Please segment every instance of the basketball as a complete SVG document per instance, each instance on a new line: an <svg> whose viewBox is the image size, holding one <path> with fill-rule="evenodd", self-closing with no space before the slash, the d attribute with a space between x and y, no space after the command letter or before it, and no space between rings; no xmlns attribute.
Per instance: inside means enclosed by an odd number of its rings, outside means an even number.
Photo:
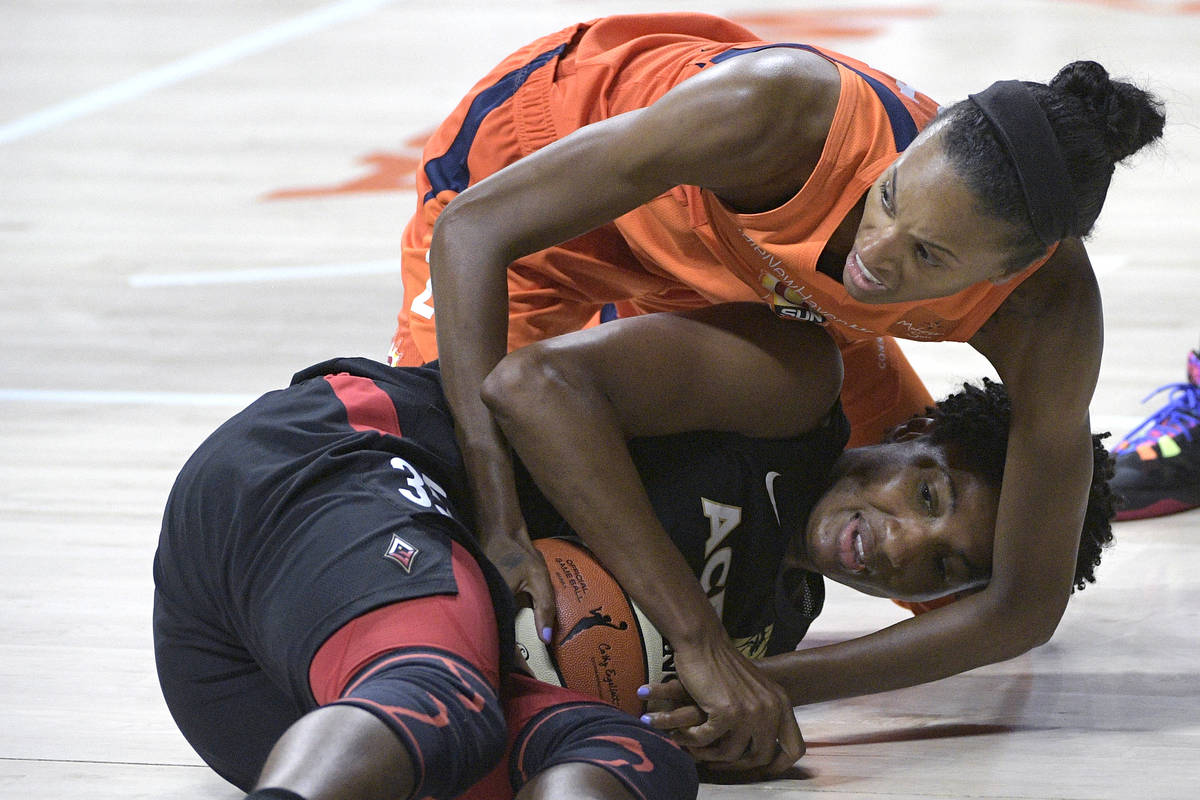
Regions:
<svg viewBox="0 0 1200 800"><path fill-rule="evenodd" d="M661 681L667 656L662 637L623 589L587 548L577 540L562 538L534 540L548 567L555 592L557 611L555 635L549 648L539 639L531 608L521 608L517 617L517 645L537 679L596 697L630 714L641 715L644 703L635 693L641 685Z"/></svg>

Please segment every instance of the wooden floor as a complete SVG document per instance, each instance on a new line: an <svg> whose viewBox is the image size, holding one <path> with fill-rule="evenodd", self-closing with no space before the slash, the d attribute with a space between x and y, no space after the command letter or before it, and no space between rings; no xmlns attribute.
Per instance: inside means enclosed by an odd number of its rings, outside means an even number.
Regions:
<svg viewBox="0 0 1200 800"><path fill-rule="evenodd" d="M1167 101L1170 121L1163 146L1119 172L1092 247L1107 307L1108 345L1093 412L1096 426L1122 432L1144 413L1139 399L1159 384L1181 379L1185 352L1200 340L1200 3L1165 0L998 2L656 2L445 0L440 2L215 0L6 0L0 17L0 799L238 798L194 756L173 726L156 687L150 640L150 566L161 508L175 472L200 439L251 396L284 383L294 370L331 355L384 355L401 292L396 270L400 226L415 204L409 189L415 144L479 75L518 43L576 20L619 11L675 8L724 12L772 38L819 42L870 61L948 102L1004 77L1047 79L1066 61L1090 57L1151 87ZM810 750L796 779L748 787L704 787L701 797L974 798L1194 798L1200 775L1200 511L1121 526L1095 585L1075 598L1053 642L1021 658L924 687L798 710ZM893 606L836 588L810 639L816 643L854 636L901 618ZM910 351L936 393L987 368L967 348L940 344Z"/></svg>

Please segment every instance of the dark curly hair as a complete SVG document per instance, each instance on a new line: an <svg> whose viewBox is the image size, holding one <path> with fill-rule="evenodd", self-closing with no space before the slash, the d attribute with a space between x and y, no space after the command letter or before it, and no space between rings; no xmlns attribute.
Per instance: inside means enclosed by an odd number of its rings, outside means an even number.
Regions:
<svg viewBox="0 0 1200 800"><path fill-rule="evenodd" d="M1048 84L1023 81L1044 112L1059 144L1071 181L1078 211L1071 237L1084 237L1091 231L1101 211L1116 164L1162 136L1165 123L1162 101L1131 83L1111 79L1105 68L1093 61L1076 61L1062 68ZM942 136L948 159L980 202L983 211L1007 223L1014 232L1008 269L1017 272L1045 253L1045 247L1034 232L1016 170L990 122L975 103L964 99L942 111L939 118L947 121Z"/></svg>
<svg viewBox="0 0 1200 800"><path fill-rule="evenodd" d="M939 401L926 412L936 423L930 432L932 442L952 450L961 466L998 488L1001 484L1004 470L1011 413L1010 399L1003 384L984 378L982 387L965 382L961 390ZM1113 473L1113 460L1101 442L1108 434L1093 434L1093 472L1087 507L1081 532L1073 588L1081 589L1095 581L1094 569L1100 564L1102 550L1111 544L1113 537L1111 522L1115 516L1116 500L1109 486Z"/></svg>

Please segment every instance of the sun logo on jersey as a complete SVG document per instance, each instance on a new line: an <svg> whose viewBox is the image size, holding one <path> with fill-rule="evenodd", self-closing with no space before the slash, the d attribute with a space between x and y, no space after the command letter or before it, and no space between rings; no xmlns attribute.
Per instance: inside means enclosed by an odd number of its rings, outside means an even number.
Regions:
<svg viewBox="0 0 1200 800"><path fill-rule="evenodd" d="M813 309L809 303L794 290L784 284L775 276L768 272L762 272L760 276L761 282L767 293L765 298L770 304L775 314L780 317L821 324L825 323L825 316Z"/></svg>

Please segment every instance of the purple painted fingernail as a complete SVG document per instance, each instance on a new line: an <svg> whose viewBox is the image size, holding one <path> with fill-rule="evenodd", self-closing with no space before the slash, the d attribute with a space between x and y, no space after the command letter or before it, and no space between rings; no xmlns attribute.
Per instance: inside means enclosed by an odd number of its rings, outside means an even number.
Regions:
<svg viewBox="0 0 1200 800"><path fill-rule="evenodd" d="M650 685L643 685L638 688L636 692L637 696L641 698L645 698L649 696L650 692Z"/></svg>
<svg viewBox="0 0 1200 800"><path fill-rule="evenodd" d="M645 714L640 717L640 721L647 726L651 725L651 717L647 714Z"/></svg>
<svg viewBox="0 0 1200 800"><path fill-rule="evenodd" d="M541 634L541 638L546 644L550 644L552 640L553 633L552 628L547 626L542 629Z"/></svg>

